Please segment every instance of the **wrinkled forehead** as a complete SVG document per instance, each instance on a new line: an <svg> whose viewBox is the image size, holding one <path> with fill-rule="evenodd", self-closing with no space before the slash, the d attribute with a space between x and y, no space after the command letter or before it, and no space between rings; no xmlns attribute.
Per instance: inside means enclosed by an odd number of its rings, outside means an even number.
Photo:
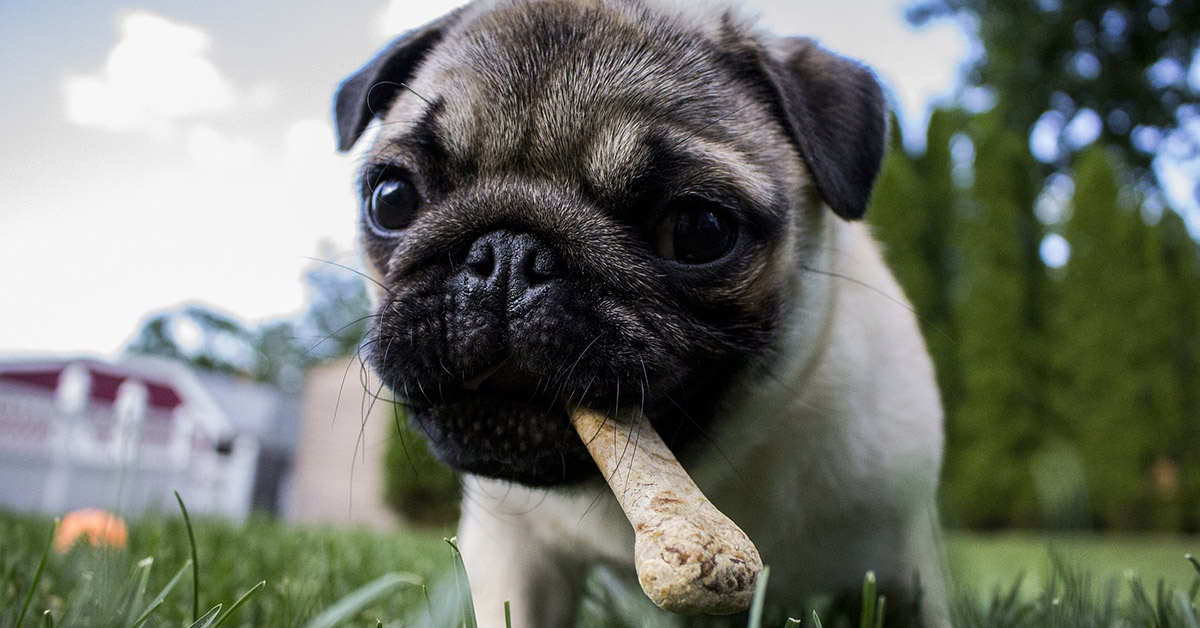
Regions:
<svg viewBox="0 0 1200 628"><path fill-rule="evenodd" d="M637 169L662 144L703 155L714 152L702 143L718 143L734 153L746 127L760 125L767 116L764 106L736 88L734 78L721 64L717 47L699 28L676 17L648 12L633 6L594 5L582 2L541 2L502 7L466 21L439 45L412 81L388 119L398 133L417 124L436 136L437 146L467 171L484 167L570 173L587 172L593 179L622 178L621 169ZM737 155L721 158L737 168Z"/></svg>

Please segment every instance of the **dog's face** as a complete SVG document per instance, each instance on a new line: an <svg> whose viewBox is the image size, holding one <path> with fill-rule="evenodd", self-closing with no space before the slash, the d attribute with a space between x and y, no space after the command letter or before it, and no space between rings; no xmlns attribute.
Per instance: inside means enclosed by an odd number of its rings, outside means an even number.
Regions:
<svg viewBox="0 0 1200 628"><path fill-rule="evenodd" d="M607 3L581 0L500 1L470 6L402 37L343 85L335 105L341 149L352 146L373 118L383 119L362 169L362 238L383 290L369 350L372 367L404 403L441 458L459 470L537 485L568 483L596 473L569 421L564 404L576 401L599 408L641 406L668 443L687 451L720 416L724 396L739 376L768 366L781 337L811 226L832 209L844 218L861 217L881 157L884 123L879 88L868 72L799 38L765 43L729 13L701 19L660 12L634 0Z"/></svg>

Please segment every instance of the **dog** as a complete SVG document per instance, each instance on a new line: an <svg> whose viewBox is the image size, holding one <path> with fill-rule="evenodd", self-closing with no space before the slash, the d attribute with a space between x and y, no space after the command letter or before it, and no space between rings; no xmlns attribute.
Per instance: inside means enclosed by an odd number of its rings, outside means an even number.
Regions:
<svg viewBox="0 0 1200 628"><path fill-rule="evenodd" d="M359 179L363 250L380 285L377 316L367 344L370 365L405 407L439 458L461 472L465 493L459 540L482 626L503 626L503 603L511 600L512 626L558 628L574 624L585 574L595 565L632 579L632 532L567 418L567 402L603 409L639 408L711 500L747 532L770 569L767 598L786 605L825 593L854 607L866 571L873 570L887 599L888 625L949 625L935 498L943 445L942 413L932 366L916 321L862 219L884 154L887 127L884 94L871 71L804 38L771 36L735 7L673 5L664 0L478 0L401 37L341 84L334 102L338 149L348 151L372 128Z"/></svg>

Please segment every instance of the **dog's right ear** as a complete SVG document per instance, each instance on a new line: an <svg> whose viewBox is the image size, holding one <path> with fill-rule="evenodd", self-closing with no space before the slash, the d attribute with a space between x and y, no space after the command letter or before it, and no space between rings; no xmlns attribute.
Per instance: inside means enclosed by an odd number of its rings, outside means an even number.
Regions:
<svg viewBox="0 0 1200 628"><path fill-rule="evenodd" d="M875 179L881 167L887 133L885 100L882 90L873 73L860 64L827 51L809 38L794 37L781 40L777 57L767 62L766 69L782 114L784 125L796 143L815 180L819 192L835 213L848 220L861 219L866 211Z"/></svg>
<svg viewBox="0 0 1200 628"><path fill-rule="evenodd" d="M409 79L430 50L441 40L446 30L458 21L463 9L459 8L435 21L399 36L380 53L358 71L342 82L335 96L334 111L338 150L344 152L349 150L363 133L373 118L382 117L394 101L404 82Z"/></svg>

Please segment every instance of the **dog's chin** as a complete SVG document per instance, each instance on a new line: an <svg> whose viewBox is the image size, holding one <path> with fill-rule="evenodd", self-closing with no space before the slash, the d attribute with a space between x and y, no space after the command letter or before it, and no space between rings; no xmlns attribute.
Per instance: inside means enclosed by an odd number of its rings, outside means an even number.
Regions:
<svg viewBox="0 0 1200 628"><path fill-rule="evenodd" d="M410 404L410 411L419 428L426 434L438 458L458 471L535 486L552 486L578 483L598 476L599 472L572 426L564 402L559 399L533 391L523 394L500 394L475 390L460 390L444 402L433 404Z"/></svg>

